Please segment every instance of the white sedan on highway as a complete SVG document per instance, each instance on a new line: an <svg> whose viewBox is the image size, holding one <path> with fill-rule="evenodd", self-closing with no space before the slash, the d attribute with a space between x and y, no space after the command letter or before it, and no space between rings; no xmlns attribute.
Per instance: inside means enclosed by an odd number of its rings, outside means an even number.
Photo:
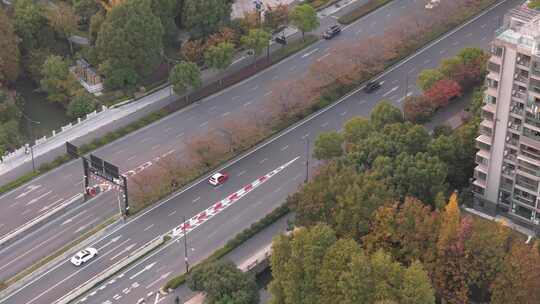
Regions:
<svg viewBox="0 0 540 304"><path fill-rule="evenodd" d="M79 266L84 263L87 262L96 256L98 253L97 249L90 247L80 251L72 257L70 261L73 265L78 266Z"/></svg>

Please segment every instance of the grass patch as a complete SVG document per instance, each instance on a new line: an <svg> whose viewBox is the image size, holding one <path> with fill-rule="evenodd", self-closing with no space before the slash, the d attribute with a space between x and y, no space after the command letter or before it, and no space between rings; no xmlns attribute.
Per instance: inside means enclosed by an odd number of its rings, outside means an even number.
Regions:
<svg viewBox="0 0 540 304"><path fill-rule="evenodd" d="M218 249L210 256L193 267L191 271L193 271L205 264L213 262L223 257L265 228L272 224L290 212L290 208L285 204L277 208L260 220L253 224L248 228L238 234L230 240L222 247ZM174 289L186 282L188 274L184 273L171 279L164 285L164 289Z"/></svg>
<svg viewBox="0 0 540 304"><path fill-rule="evenodd" d="M0 282L0 290L4 289L30 274L51 261L60 256L72 248L79 244L93 235L111 224L116 221L119 215L115 215L101 223L85 233L80 237L74 241L66 245L57 251L52 254L48 256L43 258L22 271L18 273L4 282Z"/></svg>
<svg viewBox="0 0 540 304"><path fill-rule="evenodd" d="M276 63L284 59L293 54L294 54L319 40L318 36L312 35L306 35L304 40L300 39L293 41L285 46L277 50L271 54L271 59L272 63Z"/></svg>
<svg viewBox="0 0 540 304"><path fill-rule="evenodd" d="M338 18L338 22L342 24L349 24L355 21L380 7L385 5L394 0L369 0L366 4L362 5L346 14Z"/></svg>

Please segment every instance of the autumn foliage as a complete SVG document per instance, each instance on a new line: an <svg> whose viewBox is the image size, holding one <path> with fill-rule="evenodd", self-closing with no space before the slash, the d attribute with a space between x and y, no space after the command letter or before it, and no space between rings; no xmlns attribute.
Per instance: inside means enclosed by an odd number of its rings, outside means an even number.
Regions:
<svg viewBox="0 0 540 304"><path fill-rule="evenodd" d="M448 79L441 79L433 84L433 86L429 90L425 92L424 97L436 108L445 106L449 103L451 99L461 96L462 93L460 85L456 81Z"/></svg>

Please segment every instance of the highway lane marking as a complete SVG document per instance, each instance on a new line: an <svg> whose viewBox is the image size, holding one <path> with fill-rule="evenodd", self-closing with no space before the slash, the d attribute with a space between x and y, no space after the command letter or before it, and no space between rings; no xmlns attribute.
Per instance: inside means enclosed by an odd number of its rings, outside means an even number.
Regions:
<svg viewBox="0 0 540 304"><path fill-rule="evenodd" d="M127 157L127 161L133 160L136 156L137 155L134 155L128 158Z"/></svg>
<svg viewBox="0 0 540 304"><path fill-rule="evenodd" d="M223 117L230 115L230 112L226 112L221 115Z"/></svg>
<svg viewBox="0 0 540 304"><path fill-rule="evenodd" d="M376 25L376 22L375 21L371 23L370 26L372 26L372 27Z"/></svg>
<svg viewBox="0 0 540 304"><path fill-rule="evenodd" d="M240 172L236 175L239 177L246 173L246 170L244 170Z"/></svg>
<svg viewBox="0 0 540 304"><path fill-rule="evenodd" d="M444 49L439 52L441 55L445 53L446 53L446 49Z"/></svg>
<svg viewBox="0 0 540 304"><path fill-rule="evenodd" d="M147 138L149 137L143 139L139 142L142 143L143 143L151 139L152 138Z"/></svg>
<svg viewBox="0 0 540 304"><path fill-rule="evenodd" d="M485 36L481 38L481 41L483 41L487 40L487 36Z"/></svg>
<svg viewBox="0 0 540 304"><path fill-rule="evenodd" d="M213 106L209 108L209 111L212 111L216 109L217 107L218 106Z"/></svg>
<svg viewBox="0 0 540 304"><path fill-rule="evenodd" d="M472 37L473 33L472 32L468 32L470 33L466 34L466 37Z"/></svg>
<svg viewBox="0 0 540 304"><path fill-rule="evenodd" d="M277 76L273 76L272 79L273 80L277 80L279 77L279 75L275 75Z"/></svg>
<svg viewBox="0 0 540 304"><path fill-rule="evenodd" d="M345 116L347 113L347 111L345 111L339 114L342 116Z"/></svg>
<svg viewBox="0 0 540 304"><path fill-rule="evenodd" d="M158 149L160 146L160 144L156 144L158 145L154 145L151 149L152 150Z"/></svg>
<svg viewBox="0 0 540 304"><path fill-rule="evenodd" d="M234 96L230 99L234 101L235 100L241 97L237 95L238 96Z"/></svg>
<svg viewBox="0 0 540 304"><path fill-rule="evenodd" d="M255 86L251 88L251 91L254 91L258 89L259 87L259 85L255 85Z"/></svg>
<svg viewBox="0 0 540 304"><path fill-rule="evenodd" d="M484 28L488 25L485 23L481 25L481 28Z"/></svg>
<svg viewBox="0 0 540 304"><path fill-rule="evenodd" d="M248 57L244 55L244 56L241 57L235 60L231 63L233 65L239 62L240 61L244 60L244 59Z"/></svg>
<svg viewBox="0 0 540 304"><path fill-rule="evenodd" d="M276 193L282 190L282 186L280 186L273 191L275 193Z"/></svg>
<svg viewBox="0 0 540 304"><path fill-rule="evenodd" d="M411 74L416 71L416 68L415 67L411 68L408 72L408 74Z"/></svg>
<svg viewBox="0 0 540 304"><path fill-rule="evenodd" d="M184 134L184 132L179 133L176 137L177 138L179 138L183 136Z"/></svg>
<svg viewBox="0 0 540 304"><path fill-rule="evenodd" d="M269 91L265 93L264 96L268 96L272 94L272 91Z"/></svg>
<svg viewBox="0 0 540 304"><path fill-rule="evenodd" d="M319 48L315 48L317 49L313 49L313 50L306 53L301 56L301 58L305 58L313 54L318 51L319 51Z"/></svg>
<svg viewBox="0 0 540 304"><path fill-rule="evenodd" d="M288 149L289 145L287 145L283 147L282 146L281 151L286 151L284 150Z"/></svg>
<svg viewBox="0 0 540 304"><path fill-rule="evenodd" d="M201 198L199 195L197 198L193 199L193 201L191 202L195 203L201 199Z"/></svg>
<svg viewBox="0 0 540 304"><path fill-rule="evenodd" d="M247 106L251 104L252 102L253 101L249 101L245 103L244 102L243 106Z"/></svg>
<svg viewBox="0 0 540 304"><path fill-rule="evenodd" d="M18 198L24 197L33 191L40 188L42 186L40 185L30 185L25 188L28 189L28 190L18 195L15 199L20 199Z"/></svg>
<svg viewBox="0 0 540 304"><path fill-rule="evenodd" d="M0 267L0 270L5 268L15 262L29 254L35 252L32 250L26 250L24 253L16 255L18 256ZM63 230L62 230L51 237L45 240L34 246L34 248L39 248L44 244L48 243L52 240L60 236L66 231L71 228L67 228Z"/></svg>
<svg viewBox="0 0 540 304"><path fill-rule="evenodd" d="M360 29L357 31L356 32L357 35L363 32L363 29Z"/></svg>
<svg viewBox="0 0 540 304"><path fill-rule="evenodd" d="M325 58L331 55L331 53L329 52L325 54L317 59L316 61L320 62L321 61Z"/></svg>
<svg viewBox="0 0 540 304"><path fill-rule="evenodd" d="M23 215L24 215L33 211L32 209L26 209L25 211L20 214Z"/></svg>
<svg viewBox="0 0 540 304"><path fill-rule="evenodd" d="M459 41L455 41L451 44L454 46L455 46L459 45Z"/></svg>
<svg viewBox="0 0 540 304"><path fill-rule="evenodd" d="M87 224L80 227L74 232L75 234L80 232L81 231L82 231L90 226L95 223L102 220L103 219L97 218L96 218L91 221L87 223ZM90 215L91 218L94 215Z"/></svg>
<svg viewBox="0 0 540 304"><path fill-rule="evenodd" d="M326 122L322 124L321 123L321 127L325 127L329 125L329 122Z"/></svg>
<svg viewBox="0 0 540 304"><path fill-rule="evenodd" d="M118 257L124 253L129 251L135 247L137 243L137 242L134 243L126 247L115 255L109 259L111 260L111 261Z"/></svg>
<svg viewBox="0 0 540 304"><path fill-rule="evenodd" d="M389 95L399 89L399 86L396 86L394 87L382 95L382 97L385 97Z"/></svg>
<svg viewBox="0 0 540 304"><path fill-rule="evenodd" d="M154 224L152 224L148 226L142 231L147 231L153 227L154 227Z"/></svg>
<svg viewBox="0 0 540 304"><path fill-rule="evenodd" d="M51 191L49 191L31 200L27 203L26 202L26 206L32 205L33 204L43 198L47 196L52 193L52 189Z"/></svg>
<svg viewBox="0 0 540 304"><path fill-rule="evenodd" d="M296 65L292 65L289 70L290 71L294 71L296 69Z"/></svg>
<svg viewBox="0 0 540 304"><path fill-rule="evenodd" d="M86 213L87 211L88 210L83 210L72 217L66 220L61 224L59 225L62 226L66 224L70 223L76 218Z"/></svg>
<svg viewBox="0 0 540 304"><path fill-rule="evenodd" d="M171 273L172 272L168 272L162 275L156 280L151 283L144 288L147 289L148 289L155 285L161 281L167 278Z"/></svg>
<svg viewBox="0 0 540 304"><path fill-rule="evenodd" d="M265 158L259 162L261 164L268 160L268 158Z"/></svg>
<svg viewBox="0 0 540 304"><path fill-rule="evenodd" d="M122 236L123 235L118 235L120 236L115 237L106 243L102 246L98 248L98 251L100 251L106 247L114 243L119 240Z"/></svg>
<svg viewBox="0 0 540 304"><path fill-rule="evenodd" d="M422 54L426 50L431 48L435 45L446 39L462 29L495 9L506 2L502 1L491 7L467 22L463 24L429 44L424 48L412 56L404 60L400 63L386 71L376 79L379 79L385 75L394 71L412 59ZM308 119L296 125L292 128L288 129L279 136L276 137L254 150L235 160L228 164L230 165L235 163L247 156L250 155L278 139L282 137L286 134L319 116L353 95L359 92L363 88L360 88L351 92L335 103L331 106L317 113ZM192 186L185 189L169 199L162 202L145 211L135 218L132 222L142 217L146 214L159 207L171 199L193 187L194 185L198 184L203 180L207 178L205 178L196 183ZM51 287L31 300L27 304L33 303L34 301L73 276L72 274L69 277ZM20 288L14 293L12 295L16 294L26 287L35 282L36 280L40 278L64 264L62 263L33 280L29 283ZM119 230L119 228L112 231L109 235ZM291 59L296 57L292 55ZM8 298L2 300L2 302L7 299ZM82 269L78 271L79 273Z"/></svg>
<svg viewBox="0 0 540 304"><path fill-rule="evenodd" d="M177 210L174 211L168 214L168 216L172 216L172 215L176 214Z"/></svg>
<svg viewBox="0 0 540 304"><path fill-rule="evenodd" d="M206 121L202 123L198 126L202 127L206 126L208 123L208 121Z"/></svg>
<svg viewBox="0 0 540 304"><path fill-rule="evenodd" d="M411 96L413 94L412 92L408 92L405 97L401 97L398 101L397 99L397 102L400 103L407 97Z"/></svg>
<svg viewBox="0 0 540 304"><path fill-rule="evenodd" d="M167 133L172 130L172 127L169 127L164 130L166 133Z"/></svg>
<svg viewBox="0 0 540 304"><path fill-rule="evenodd" d="M302 139L304 139L310 136L310 132L306 133L306 134L302 136Z"/></svg>
<svg viewBox="0 0 540 304"><path fill-rule="evenodd" d="M112 153L115 154L119 154L125 151L126 150L120 149Z"/></svg>
<svg viewBox="0 0 540 304"><path fill-rule="evenodd" d="M153 262L155 263L152 263L146 266L141 270L128 278L131 280L132 280L144 272L152 268L157 262Z"/></svg>
<svg viewBox="0 0 540 304"><path fill-rule="evenodd" d="M431 61L431 59L426 59L425 61L424 59L424 64L429 64Z"/></svg>

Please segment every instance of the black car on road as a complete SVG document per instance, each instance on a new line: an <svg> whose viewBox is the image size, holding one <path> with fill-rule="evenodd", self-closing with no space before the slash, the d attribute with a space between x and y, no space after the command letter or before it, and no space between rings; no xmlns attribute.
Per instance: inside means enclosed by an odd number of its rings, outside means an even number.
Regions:
<svg viewBox="0 0 540 304"><path fill-rule="evenodd" d="M323 38L328 40L333 38L334 36L338 35L341 31L341 27L338 25L332 25L324 32L322 36Z"/></svg>
<svg viewBox="0 0 540 304"><path fill-rule="evenodd" d="M367 83L363 90L367 93L370 93L376 90L381 87L381 84L379 82L375 81L372 81Z"/></svg>

